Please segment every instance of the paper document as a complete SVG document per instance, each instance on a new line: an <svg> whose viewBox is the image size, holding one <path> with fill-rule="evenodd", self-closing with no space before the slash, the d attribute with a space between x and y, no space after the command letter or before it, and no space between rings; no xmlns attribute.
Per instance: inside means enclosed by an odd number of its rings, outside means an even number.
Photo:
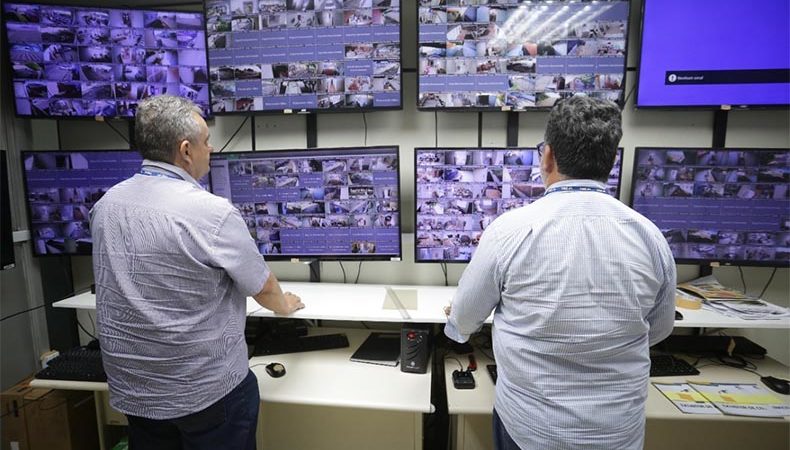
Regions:
<svg viewBox="0 0 790 450"><path fill-rule="evenodd" d="M655 383L651 383L682 412L688 414L721 415L722 413L700 393L695 390L687 383Z"/></svg>
<svg viewBox="0 0 790 450"><path fill-rule="evenodd" d="M689 383L696 391L700 393L717 408L725 414L732 415L760 417L779 417L790 416L790 405L764 388L756 384L716 383Z"/></svg>
<svg viewBox="0 0 790 450"><path fill-rule="evenodd" d="M706 301L703 305L704 309L718 312L727 316L739 318L745 320L773 320L790 319L790 309L783 307L758 299L750 300L735 300L724 302L720 302L714 301L710 302Z"/></svg>

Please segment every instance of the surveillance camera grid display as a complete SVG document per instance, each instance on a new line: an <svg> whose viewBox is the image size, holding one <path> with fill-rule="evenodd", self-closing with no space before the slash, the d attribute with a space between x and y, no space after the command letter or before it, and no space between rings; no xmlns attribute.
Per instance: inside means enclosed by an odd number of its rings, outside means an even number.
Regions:
<svg viewBox="0 0 790 450"><path fill-rule="evenodd" d="M575 95L584 95L621 102L624 83L628 29L629 1L570 2L558 1L480 0L418 0L419 41L418 58L418 107L424 109L497 109L524 110L552 107L557 100Z"/></svg>
<svg viewBox="0 0 790 450"><path fill-rule="evenodd" d="M196 103L206 116L210 113L205 31L203 17L200 13L151 11L92 7L77 7L36 4L7 3L3 6L17 114L21 116L44 117L134 117L139 100L164 93L185 97Z"/></svg>
<svg viewBox="0 0 790 450"><path fill-rule="evenodd" d="M212 154L210 176L212 192L229 200L239 209L261 253L269 258L374 259L401 258L398 146L342 149L314 149L303 151L277 151Z"/></svg>
<svg viewBox="0 0 790 450"><path fill-rule="evenodd" d="M207 29L212 112L219 113L253 111L352 110L401 107L400 0L207 0L206 5Z"/></svg>
<svg viewBox="0 0 790 450"><path fill-rule="evenodd" d="M35 255L76 254L89 256L92 252L92 241L89 225L89 212L92 206L114 185L132 176L139 170L142 160L138 152L128 150L68 152L58 151L37 152L27 151L22 153L30 226Z"/></svg>
<svg viewBox="0 0 790 450"><path fill-rule="evenodd" d="M527 205L543 196L545 191L541 176L537 151L533 148L508 148L456 149L416 148L416 155L416 262L439 262L444 261L467 262L473 255L484 229L500 215L512 209ZM607 181L608 193L617 199L619 191L622 149L618 149L614 165Z"/></svg>
<svg viewBox="0 0 790 450"><path fill-rule="evenodd" d="M788 187L790 179L790 149L717 149L637 148L632 193L633 208L650 219L661 229L670 245L676 260L695 262L716 262L744 265L790 265L790 200Z"/></svg>

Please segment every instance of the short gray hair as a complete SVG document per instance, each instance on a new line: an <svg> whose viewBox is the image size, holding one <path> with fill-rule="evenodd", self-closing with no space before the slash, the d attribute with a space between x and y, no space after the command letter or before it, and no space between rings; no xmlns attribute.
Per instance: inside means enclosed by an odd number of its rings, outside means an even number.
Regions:
<svg viewBox="0 0 790 450"><path fill-rule="evenodd" d="M618 106L612 101L596 99L585 96L577 95L557 102L550 112L544 140L552 149L560 173L573 179L583 179L606 180L614 164L618 145L622 137L621 112Z"/></svg>
<svg viewBox="0 0 790 450"><path fill-rule="evenodd" d="M180 144L184 140L195 141L199 136L200 128L198 123L193 116L193 112L200 115L202 110L187 99L171 95L158 95L146 99L140 102L135 119L135 146L144 159L173 163Z"/></svg>

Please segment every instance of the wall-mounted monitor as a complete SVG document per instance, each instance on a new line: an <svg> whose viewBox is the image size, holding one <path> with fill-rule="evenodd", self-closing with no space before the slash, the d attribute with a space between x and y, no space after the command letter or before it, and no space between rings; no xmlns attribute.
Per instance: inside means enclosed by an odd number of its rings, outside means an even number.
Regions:
<svg viewBox="0 0 790 450"><path fill-rule="evenodd" d="M397 146L380 147L332 148L211 154L210 183L212 192L229 200L239 209L262 254L269 260L309 259L330 260L401 260L399 157Z"/></svg>
<svg viewBox="0 0 790 450"><path fill-rule="evenodd" d="M446 2L442 0L418 0L418 109L490 110L530 110L551 108L558 99L576 95L585 95L621 102L625 81L629 10L629 1L597 1L593 2L492 0L485 2Z"/></svg>
<svg viewBox="0 0 790 450"><path fill-rule="evenodd" d="M790 4L787 0L767 0L756 4L739 0L694 1L682 0L645 0L643 14L641 55L638 67L638 84L636 103L638 107L696 107L719 108L729 106L734 108L790 106L790 33L788 27Z"/></svg>
<svg viewBox="0 0 790 450"><path fill-rule="evenodd" d="M11 214L9 189L10 189L7 158L6 160L6 150L0 150L0 270L13 267L15 263L15 258Z"/></svg>
<svg viewBox="0 0 790 450"><path fill-rule="evenodd" d="M291 112L355 112L386 109L400 109L402 105L401 76L401 13L399 0L206 0L206 12L212 111L217 114L257 111L286 113Z"/></svg>
<svg viewBox="0 0 790 450"><path fill-rule="evenodd" d="M22 158L25 190L32 243L35 255L92 255L92 241L89 224L89 212L92 206L114 185L132 176L140 170L142 158L135 150L103 150L99 151L22 151Z"/></svg>
<svg viewBox="0 0 790 450"><path fill-rule="evenodd" d="M9 59L3 60L3 66L9 67L15 96L16 113L20 116L44 118L89 117L133 117L139 101L147 97L165 93L189 98L203 109L206 116L209 111L208 72L206 65L206 44L203 15L199 13L106 8L99 5L88 7L17 3L2 5Z"/></svg>
<svg viewBox="0 0 790 450"><path fill-rule="evenodd" d="M415 257L417 262L468 262L474 253L483 230L500 215L508 211L531 203L544 195L545 188L540 175L539 158L534 148L415 148L416 211L415 216ZM622 149L618 149L615 162L607 181L608 193L617 199L620 186Z"/></svg>
<svg viewBox="0 0 790 450"><path fill-rule="evenodd" d="M631 204L634 209L654 222L664 234L678 263L788 267L790 261L790 149L769 149L653 148L637 147L632 181Z"/></svg>

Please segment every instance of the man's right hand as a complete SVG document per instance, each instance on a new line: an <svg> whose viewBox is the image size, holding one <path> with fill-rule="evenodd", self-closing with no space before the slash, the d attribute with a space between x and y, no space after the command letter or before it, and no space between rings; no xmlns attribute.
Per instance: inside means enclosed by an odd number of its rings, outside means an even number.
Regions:
<svg viewBox="0 0 790 450"><path fill-rule="evenodd" d="M274 311L280 314L289 315L305 307L300 297L296 295L286 291L283 295L285 300L284 303L284 307L282 311Z"/></svg>

